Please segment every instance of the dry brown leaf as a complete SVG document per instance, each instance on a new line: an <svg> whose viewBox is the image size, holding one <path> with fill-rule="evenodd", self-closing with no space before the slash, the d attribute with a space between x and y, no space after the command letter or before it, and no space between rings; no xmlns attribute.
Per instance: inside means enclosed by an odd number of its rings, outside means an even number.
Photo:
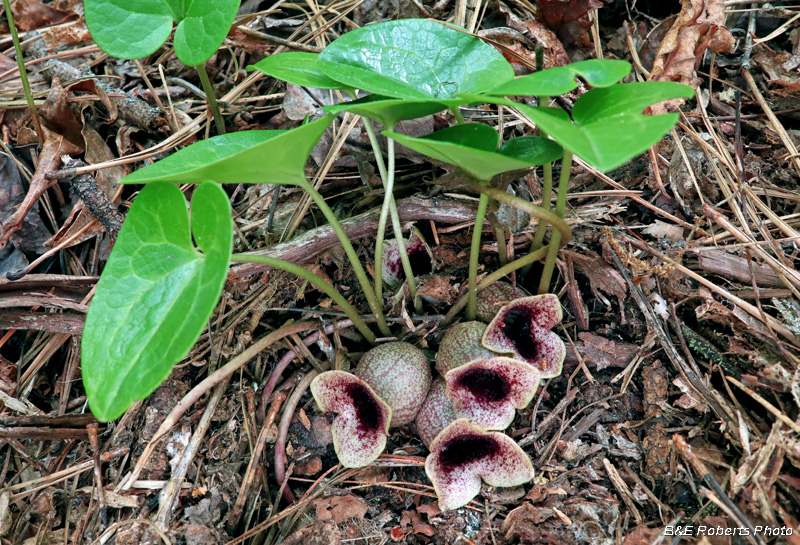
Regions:
<svg viewBox="0 0 800 545"><path fill-rule="evenodd" d="M532 19L530 20L523 20L519 17L505 4L502 1L498 3L500 12L506 16L508 26L521 33L534 41L535 45L539 45L544 49L543 56L543 68L549 68L569 64L570 60L561 42L553 31L547 28L544 24Z"/></svg>
<svg viewBox="0 0 800 545"><path fill-rule="evenodd" d="M48 50L52 51L72 45L87 43L93 41L83 20L79 20L69 24L54 26L40 31Z"/></svg>
<svg viewBox="0 0 800 545"><path fill-rule="evenodd" d="M12 4L12 10L14 21L19 29L27 31L58 24L74 19L78 18L76 13L69 11L57 9L52 6L36 0L18 0Z"/></svg>
<svg viewBox="0 0 800 545"><path fill-rule="evenodd" d="M369 507L360 499L353 495L349 494L342 496L331 496L312 501L316 511L317 518L322 521L331 520L336 524L340 524L354 518L363 519Z"/></svg>
<svg viewBox="0 0 800 545"><path fill-rule="evenodd" d="M56 77L52 81L49 93L45 102L38 111L43 124L50 130L62 136L76 146L85 149L85 143L81 134L82 124L77 118L67 100L69 91L61 85L60 80Z"/></svg>
<svg viewBox="0 0 800 545"><path fill-rule="evenodd" d="M587 30L591 25L587 13L604 5L597 0L537 0L536 4L538 9L537 15L541 17L546 25L555 32L565 46L575 44L585 48L590 45Z"/></svg>
<svg viewBox="0 0 800 545"><path fill-rule="evenodd" d="M724 24L725 17L723 0L681 0L683 8L659 47L650 75L649 81L672 81L691 85L696 88L701 80L695 77L694 72L699 65L705 52L709 50L718 53L733 51L734 39ZM650 107L650 113L657 114L677 110L685 99L674 99Z"/></svg>
<svg viewBox="0 0 800 545"><path fill-rule="evenodd" d="M41 152L37 169L32 178L29 189L24 199L17 209L2 225L2 234L0 234L0 249L4 248L13 234L22 227L24 218L45 191L54 184L55 180L48 179L45 175L58 169L61 162L62 154L79 154L82 150L68 141L62 136L54 133L43 127L44 135L44 145Z"/></svg>
<svg viewBox="0 0 800 545"><path fill-rule="evenodd" d="M0 157L0 225L12 215L15 207L24 201L25 189L18 167L9 157ZM30 254L40 255L46 251L45 244L50 234L41 219L37 206L34 206L30 214L25 216L20 226L20 230L11 237L10 241L17 250ZM24 258L18 262L22 267L15 266L9 261L4 261L5 267L9 270L19 270L28 264Z"/></svg>
<svg viewBox="0 0 800 545"><path fill-rule="evenodd" d="M562 252L567 252L574 263L589 279L592 292L601 300L609 304L605 297L599 294L599 290L616 297L621 308L623 307L623 302L627 292L627 283L618 271L612 267L600 256L592 252L587 251L587 255L562 250Z"/></svg>
<svg viewBox="0 0 800 545"><path fill-rule="evenodd" d="M586 332L582 332L577 335L584 343L581 351L586 359L595 364L597 369L600 370L610 367L625 367L632 359L638 350L635 345L627 344L617 344L612 340Z"/></svg>
<svg viewBox="0 0 800 545"><path fill-rule="evenodd" d="M664 222L656 219L652 224L645 228L642 232L660 240L667 240L671 242L678 242L684 240L682 227L674 224Z"/></svg>
<svg viewBox="0 0 800 545"><path fill-rule="evenodd" d="M514 540L526 535L529 531L529 527L535 527L554 515L552 509L542 507L538 507L526 502L509 512L503 523L501 531L507 540Z"/></svg>

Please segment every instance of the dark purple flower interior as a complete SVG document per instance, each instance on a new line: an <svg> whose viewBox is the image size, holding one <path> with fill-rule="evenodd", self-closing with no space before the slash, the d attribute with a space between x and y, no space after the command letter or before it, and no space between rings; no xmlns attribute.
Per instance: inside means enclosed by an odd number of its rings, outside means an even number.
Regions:
<svg viewBox="0 0 800 545"><path fill-rule="evenodd" d="M421 242L408 249L408 254L413 274L416 276L432 273L432 267L430 254L424 244Z"/></svg>
<svg viewBox="0 0 800 545"><path fill-rule="evenodd" d="M519 354L524 358L531 360L535 358L538 354L538 346L531 329L532 321L532 312L530 308L520 306L512 308L505 314L502 329L505 336L511 340Z"/></svg>
<svg viewBox="0 0 800 545"><path fill-rule="evenodd" d="M444 469L449 471L465 464L497 453L500 449L500 445L495 439L490 436L473 434L465 434L453 438L446 442L439 455L439 462Z"/></svg>
<svg viewBox="0 0 800 545"><path fill-rule="evenodd" d="M506 378L491 369L474 368L463 373L458 380L458 385L467 389L481 402L493 402L501 400L507 397L511 390L511 386Z"/></svg>
<svg viewBox="0 0 800 545"><path fill-rule="evenodd" d="M368 434L373 433L379 430L383 427L383 419L379 404L369 390L361 384L355 383L351 383L346 386L347 393L351 398L355 409L358 422L358 431L363 434Z"/></svg>

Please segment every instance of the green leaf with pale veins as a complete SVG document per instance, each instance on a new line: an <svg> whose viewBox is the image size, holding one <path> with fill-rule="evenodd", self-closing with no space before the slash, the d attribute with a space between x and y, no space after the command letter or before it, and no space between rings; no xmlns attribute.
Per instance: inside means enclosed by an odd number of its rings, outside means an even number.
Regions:
<svg viewBox="0 0 800 545"><path fill-rule="evenodd" d="M678 113L659 115L646 115L642 113L644 108L662 101L677 98L689 98L695 95L691 86L670 82L643 82L637 83L617 84L609 87L594 89L581 96L575 103L570 121L568 114L562 110L551 108L535 108L514 103L521 111L527 115L545 132L580 158L602 171L609 171L622 165L632 158L644 152L659 141L676 123L679 117Z"/></svg>
<svg viewBox="0 0 800 545"><path fill-rule="evenodd" d="M95 41L107 54L124 59L138 59L153 53L167 41L175 23L174 47L176 55L185 65L194 66L204 63L217 51L231 27L240 4L240 0L84 0L84 9L88 30Z"/></svg>
<svg viewBox="0 0 800 545"><path fill-rule="evenodd" d="M571 91L579 85L578 77L582 77L591 87L606 87L614 84L626 76L631 70L631 65L627 61L608 59L591 59L563 66L546 69L503 83L487 91L486 95L497 96L557 96Z"/></svg>
<svg viewBox="0 0 800 545"><path fill-rule="evenodd" d="M480 180L489 181L494 176L503 172L526 169L533 166L552 162L562 156L562 149L555 141L535 136L523 136L510 140L498 149L497 145L499 140L497 132L489 126L475 123L457 125L419 138L384 130L384 135L411 149L440 161L453 164Z"/></svg>
<svg viewBox="0 0 800 545"><path fill-rule="evenodd" d="M153 184L144 188L134 202L124 223L96 289L86 320L82 340L82 374L90 408L99 421L116 419L136 401L145 398L165 380L176 363L186 356L204 329L219 298L227 273L233 244L231 210L227 196L220 186L212 182L205 182L195 189L192 201L191 225L185 197L175 185L163 183ZM199 251L192 244L193 236Z"/></svg>
<svg viewBox="0 0 800 545"><path fill-rule="evenodd" d="M433 21L422 19L406 19L369 25L342 35L324 49L317 61L317 66L330 77L352 87L388 97L411 99L442 99L455 98L458 93L480 93L514 77L513 68L496 49L468 33Z"/></svg>
<svg viewBox="0 0 800 545"><path fill-rule="evenodd" d="M291 130L257 130L237 132L218 136L195 143L153 164L138 170L124 177L120 182L137 184L161 181L177 183L198 183L208 179L221 183L268 183L294 185L305 180L304 167L310 153L333 119L334 115L330 115Z"/></svg>
<svg viewBox="0 0 800 545"><path fill-rule="evenodd" d="M254 65L248 65L247 70L258 70L267 75L286 82L306 87L325 89L338 89L351 91L353 89L327 76L319 70L316 63L319 54L303 52L286 52L268 56Z"/></svg>

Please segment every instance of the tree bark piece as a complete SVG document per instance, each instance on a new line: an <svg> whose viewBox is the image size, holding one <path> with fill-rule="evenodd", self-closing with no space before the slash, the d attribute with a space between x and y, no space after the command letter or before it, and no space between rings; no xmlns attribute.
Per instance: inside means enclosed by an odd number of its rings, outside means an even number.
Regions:
<svg viewBox="0 0 800 545"><path fill-rule="evenodd" d="M444 198L436 199L421 197L411 197L397 202L398 210L401 220L405 222L430 220L435 222L452 224L475 220L476 205L471 202ZM339 245L339 240L331 227L327 225L312 230L287 242L252 253L280 259L294 263L301 263L309 260L326 250ZM376 209L340 222L350 240L355 240L375 235L380 211ZM233 276L240 278L261 273L270 268L264 265L247 263L232 267Z"/></svg>
<svg viewBox="0 0 800 545"><path fill-rule="evenodd" d="M96 85L112 98L118 109L119 117L125 121L155 134L161 134L166 133L170 130L166 115L161 109L153 107L144 101L108 84L99 78L92 78ZM85 73L65 62L53 58L40 63L46 78L50 81L55 77L65 84L70 81L94 75L90 73ZM36 59L40 59L51 54L48 50L43 38L38 33L30 32L29 37L39 36L26 47L26 52Z"/></svg>

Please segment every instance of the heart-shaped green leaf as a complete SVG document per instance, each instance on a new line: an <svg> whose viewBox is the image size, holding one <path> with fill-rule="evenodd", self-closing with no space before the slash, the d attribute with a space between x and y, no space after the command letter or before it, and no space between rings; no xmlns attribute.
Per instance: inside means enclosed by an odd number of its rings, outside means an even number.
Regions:
<svg viewBox="0 0 800 545"><path fill-rule="evenodd" d="M318 54L303 52L288 52L270 55L254 65L249 65L246 70L250 71L256 69L271 77L297 85L322 89L333 89L352 90L352 88L330 78L320 71L316 65Z"/></svg>
<svg viewBox="0 0 800 545"><path fill-rule="evenodd" d="M184 196L176 186L162 183L146 186L135 200L123 225L99 282L86 319L82 342L82 374L90 408L99 421L116 419L133 403L149 395L169 374L173 366L188 353L205 327L219 297L226 277L232 249L232 229L231 210L227 195L218 184L207 182L197 187L193 195L191 224ZM201 252L192 246L192 234Z"/></svg>
<svg viewBox="0 0 800 545"><path fill-rule="evenodd" d="M93 39L107 54L124 59L137 59L151 54L164 44L172 30L173 23L177 23L174 38L175 53L183 63L192 66L202 64L216 52L230 29L240 4L240 0L140 0L84 0L84 8L87 26Z"/></svg>
<svg viewBox="0 0 800 545"><path fill-rule="evenodd" d="M675 113L653 116L641 113L645 107L666 100L677 98L689 98L695 95L693 87L671 82L644 82L638 83L616 84L610 87L594 89L584 94L576 101L573 111L573 123L563 110L551 108L535 108L505 100L496 102L518 108L527 115L544 131L563 146L603 172L618 167L658 142L677 122L679 114Z"/></svg>
<svg viewBox="0 0 800 545"><path fill-rule="evenodd" d="M541 96L557 96L568 92L576 88L579 83L576 78L580 75L591 87L606 87L612 85L628 75L632 67L627 61L608 59L590 59L563 66L543 70L501 84L486 92L487 95L498 96L524 95Z"/></svg>
<svg viewBox="0 0 800 545"><path fill-rule="evenodd" d="M412 149L435 159L456 165L479 180L488 181L494 176L503 172L524 169L534 165L549 163L561 157L563 149L555 142L545 138L533 136L524 136L510 140L497 150L498 133L489 126L475 123L458 125L418 138L384 130L383 134Z"/></svg>
<svg viewBox="0 0 800 545"><path fill-rule="evenodd" d="M392 127L397 123L401 121L418 118L433 114L452 107L469 103L465 100L459 99L450 99L433 101L429 100L397 99L384 97L379 95L369 95L358 100L326 106L322 109L327 113L338 114L344 112L350 112L381 123L386 127Z"/></svg>
<svg viewBox="0 0 800 545"><path fill-rule="evenodd" d="M211 180L221 183L268 183L294 185L305 180L304 167L310 153L335 116L329 115L291 130L252 130L222 135L195 143L155 163L125 176L119 183L134 183L138 184L159 181L194 183Z"/></svg>
<svg viewBox="0 0 800 545"><path fill-rule="evenodd" d="M325 48L317 61L318 67L327 75L352 87L389 97L415 99L440 99L455 98L458 93L480 93L514 77L513 69L503 56L492 47L466 32L430 20L418 19L407 19L370 25L344 34Z"/></svg>

